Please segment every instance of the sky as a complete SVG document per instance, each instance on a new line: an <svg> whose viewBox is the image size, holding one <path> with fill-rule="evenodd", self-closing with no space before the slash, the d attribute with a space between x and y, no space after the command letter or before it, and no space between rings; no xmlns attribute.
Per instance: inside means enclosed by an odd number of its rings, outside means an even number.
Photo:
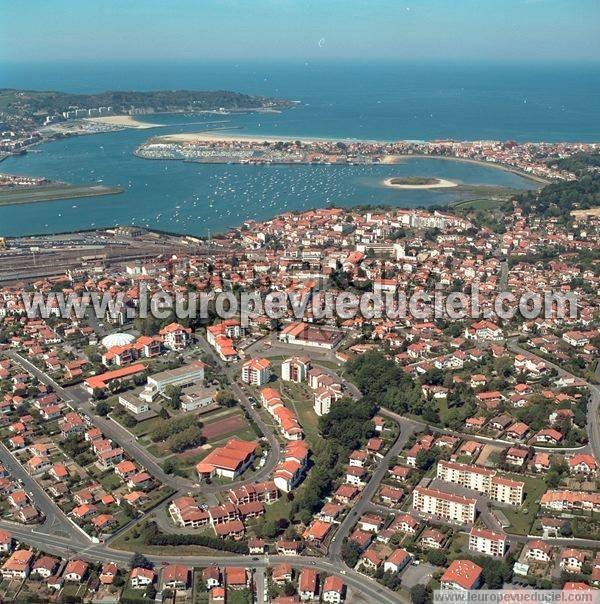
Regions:
<svg viewBox="0 0 600 604"><path fill-rule="evenodd" d="M41 61L226 60L388 60L594 61L600 61L600 0L0 0L0 62Z"/></svg>

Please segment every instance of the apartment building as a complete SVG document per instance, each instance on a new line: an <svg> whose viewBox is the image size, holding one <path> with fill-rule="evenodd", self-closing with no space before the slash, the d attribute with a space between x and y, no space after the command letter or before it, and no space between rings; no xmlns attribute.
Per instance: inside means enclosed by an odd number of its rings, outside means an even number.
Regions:
<svg viewBox="0 0 600 604"><path fill-rule="evenodd" d="M440 580L440 586L442 590L446 590L469 591L477 588L481 585L483 569L476 564L468 560L454 560L443 574Z"/></svg>
<svg viewBox="0 0 600 604"><path fill-rule="evenodd" d="M283 381L291 381L297 383L305 382L307 380L308 372L311 366L309 357L292 357L283 361L281 367L281 377Z"/></svg>
<svg viewBox="0 0 600 604"><path fill-rule="evenodd" d="M498 475L496 471L478 466L450 461L440 460L437 466L437 478L446 482L453 483L489 496L493 501L518 506L522 504L524 496L524 483Z"/></svg>
<svg viewBox="0 0 600 604"><path fill-rule="evenodd" d="M271 365L267 358L258 358L256 359L251 359L245 362L242 367L241 377L244 382L258 387L262 386L268 382L271 376Z"/></svg>
<svg viewBox="0 0 600 604"><path fill-rule="evenodd" d="M476 499L464 497L448 493L435 489L424 487L416 487L413 493L413 509L422 513L436 516L442 519L468 524L472 524L475 520L476 510Z"/></svg>
<svg viewBox="0 0 600 604"><path fill-rule="evenodd" d="M506 536L503 534L484 529L473 527L469 534L469 550L495 557L503 557L506 550Z"/></svg>
<svg viewBox="0 0 600 604"><path fill-rule="evenodd" d="M482 493L490 492L491 480L495 473L493 470L469 464L440 460L437 465L437 478L447 482L453 483Z"/></svg>
<svg viewBox="0 0 600 604"><path fill-rule="evenodd" d="M497 475L492 478L489 495L492 500L516 506L522 505L524 498L524 483L520 481L516 481L502 476Z"/></svg>

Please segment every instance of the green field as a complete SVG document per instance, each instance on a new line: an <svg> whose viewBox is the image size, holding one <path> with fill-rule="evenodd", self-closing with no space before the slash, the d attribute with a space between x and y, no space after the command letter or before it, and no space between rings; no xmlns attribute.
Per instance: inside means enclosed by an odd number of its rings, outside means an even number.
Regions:
<svg viewBox="0 0 600 604"><path fill-rule="evenodd" d="M507 474L506 477L515 480L525 482L525 500L523 505L520 509L500 508L510 522L510 526L507 529L507 533L522 535L528 535L537 515L540 499L547 489L547 485L543 479L517 474Z"/></svg>
<svg viewBox="0 0 600 604"><path fill-rule="evenodd" d="M100 185L73 185L58 183L45 185L28 187L13 188L6 190L0 190L0 206L5 205L15 205L87 197L117 194L123 192L123 189L119 187L108 187Z"/></svg>
<svg viewBox="0 0 600 604"><path fill-rule="evenodd" d="M498 208L505 204L507 200L503 198L501 199L489 197L491 198L481 198L461 201L455 204L454 207L466 210L485 210Z"/></svg>
<svg viewBox="0 0 600 604"><path fill-rule="evenodd" d="M291 382L279 382L281 391L283 395L284 404L295 412L301 425L307 441L313 449L320 440L318 425L318 417L314 410L312 393L308 387L304 385Z"/></svg>

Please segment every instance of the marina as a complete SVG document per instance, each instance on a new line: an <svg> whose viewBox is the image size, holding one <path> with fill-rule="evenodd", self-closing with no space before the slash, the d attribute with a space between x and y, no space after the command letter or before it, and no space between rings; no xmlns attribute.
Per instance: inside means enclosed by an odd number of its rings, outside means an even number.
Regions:
<svg viewBox="0 0 600 604"><path fill-rule="evenodd" d="M419 174L472 185L487 185L524 189L536 186L531 180L490 166L438 158L408 158L392 165L264 165L204 164L162 159L148 161L135 156L134 151L155 132L151 129L125 129L86 136L75 136L41 145L38 153L6 158L2 165L4 172L36 176L82 185L92 182L123 189L122 193L89 199L82 207L75 199L27 205L0 207L1 233L6 236L106 227L130 224L201 236L224 231L249 219L265 219L283 211L299 211L313 207L382 204L411 207L445 204L472 197L471 193L453 189L425 190L397 190L381 185L386 178ZM199 131L198 122L206 121L206 131L215 127L213 116L164 115L160 121L166 125L154 131L164 134ZM229 126L240 125L246 132L265 119L264 115L228 116ZM293 119L294 111L280 115L278 119ZM156 116L140 117L140 120L156 121Z"/></svg>

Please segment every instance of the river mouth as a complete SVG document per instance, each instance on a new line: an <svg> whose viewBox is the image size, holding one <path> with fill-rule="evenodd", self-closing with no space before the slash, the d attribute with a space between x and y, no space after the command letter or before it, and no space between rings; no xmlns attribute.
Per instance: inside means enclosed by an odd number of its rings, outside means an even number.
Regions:
<svg viewBox="0 0 600 604"><path fill-rule="evenodd" d="M446 158L408 157L393 165L364 165L332 166L326 165L256 166L227 164L217 165L168 160L145 160L134 155L135 149L147 139L149 130L134 128L85 136L75 136L40 145L38 152L5 159L1 166L3 172L43 177L76 185L100 184L123 189L119 194L0 207L0 236L14 236L84 230L134 224L141 227L205 237L238 226L250 219L265 220L284 212L305 210L316 207L382 205L408 208L435 205L447 205L489 192L490 187L499 187L524 190L536 185L521 176L490 166ZM207 128L214 127L214 116L196 116L191 124L189 116L161 115L164 133L198 132L198 122L206 123ZM389 178L408 178L416 175L455 182L458 186L408 189L383 186L382 181ZM251 134L257 132L256 124L266 118L250 114L230 117L232 124L241 125ZM280 116L279 120L292 120L295 112ZM464 190L467 185L480 187L481 191Z"/></svg>

